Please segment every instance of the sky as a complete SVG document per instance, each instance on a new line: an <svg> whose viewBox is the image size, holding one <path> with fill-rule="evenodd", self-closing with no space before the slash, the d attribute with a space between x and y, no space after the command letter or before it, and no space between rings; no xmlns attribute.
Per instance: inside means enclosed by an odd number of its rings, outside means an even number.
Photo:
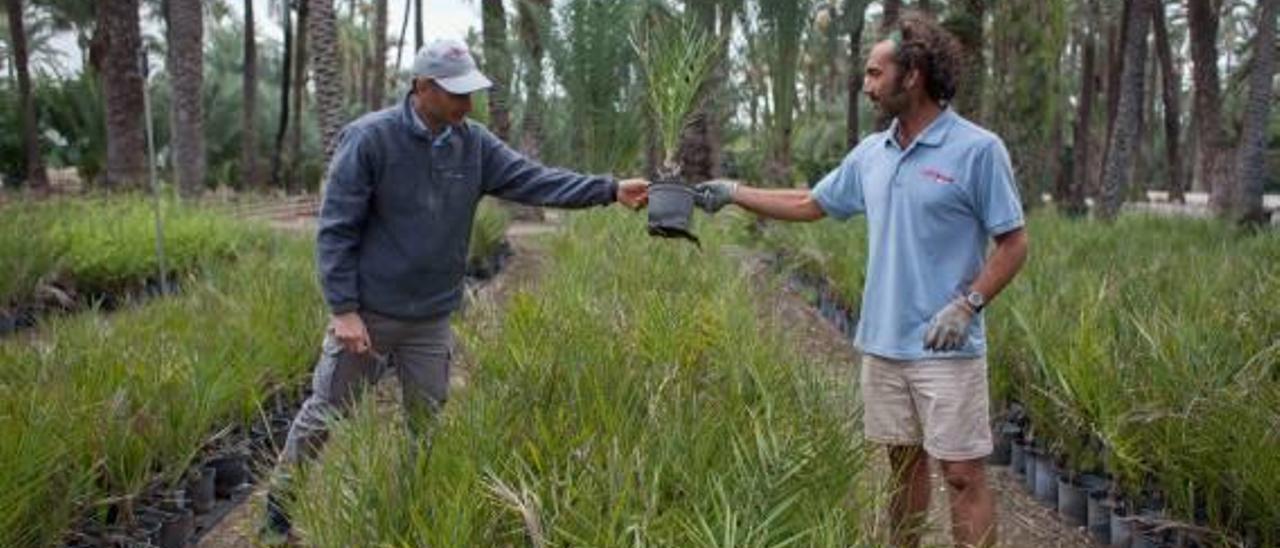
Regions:
<svg viewBox="0 0 1280 548"><path fill-rule="evenodd" d="M480 0L423 0L425 38L427 42L437 38L464 38L470 29L480 29ZM255 16L255 28L259 37L279 42L282 38L282 31L278 20L268 8L280 0L253 0ZM64 54L62 63L68 71L77 72L82 64L80 52L72 33L63 33L55 38L55 45ZM392 44L398 39L406 8L406 0L388 0L388 41ZM163 36L163 27L151 18L143 16L143 33ZM243 0L225 0L237 17L242 17ZM407 49L400 64L406 69L411 63L413 57ZM405 38L412 44L414 31L411 20ZM335 0L335 6L345 7L345 0ZM394 47L390 50L390 61L394 62Z"/></svg>

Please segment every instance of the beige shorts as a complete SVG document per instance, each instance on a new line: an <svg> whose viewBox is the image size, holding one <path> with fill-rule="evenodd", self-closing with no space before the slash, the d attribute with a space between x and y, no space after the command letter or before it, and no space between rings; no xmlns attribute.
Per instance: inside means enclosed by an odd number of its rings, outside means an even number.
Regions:
<svg viewBox="0 0 1280 548"><path fill-rule="evenodd" d="M990 425L986 358L904 361L863 354L861 372L861 388L864 406L864 428L866 438L872 442L890 445L921 445L929 455L939 460L958 461L982 458L992 453L992 435Z"/></svg>

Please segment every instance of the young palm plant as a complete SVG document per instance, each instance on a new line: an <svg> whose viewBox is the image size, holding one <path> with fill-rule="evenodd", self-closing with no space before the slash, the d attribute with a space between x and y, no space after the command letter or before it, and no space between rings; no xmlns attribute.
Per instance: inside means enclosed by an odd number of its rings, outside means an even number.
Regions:
<svg viewBox="0 0 1280 548"><path fill-rule="evenodd" d="M680 136L707 90L707 83L721 53L722 45L720 40L689 20L680 21L669 15L659 13L643 21L633 32L632 43L645 79L645 102L658 137L663 159L658 169L657 180L650 192L649 219L649 234L667 237L682 237L698 241L688 230L695 194L683 180L678 156Z"/></svg>

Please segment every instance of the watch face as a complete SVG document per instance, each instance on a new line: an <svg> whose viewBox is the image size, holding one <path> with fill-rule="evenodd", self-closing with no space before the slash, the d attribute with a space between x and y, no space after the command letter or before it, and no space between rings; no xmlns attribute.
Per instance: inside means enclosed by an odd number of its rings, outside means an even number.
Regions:
<svg viewBox="0 0 1280 548"><path fill-rule="evenodd" d="M968 293L967 299L968 303L976 309L982 308L984 304L984 300L983 296L979 293L975 292Z"/></svg>

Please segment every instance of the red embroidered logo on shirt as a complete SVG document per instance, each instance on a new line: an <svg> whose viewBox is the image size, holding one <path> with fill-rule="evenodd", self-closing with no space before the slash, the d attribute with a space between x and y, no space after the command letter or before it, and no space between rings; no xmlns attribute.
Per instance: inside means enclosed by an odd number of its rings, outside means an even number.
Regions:
<svg viewBox="0 0 1280 548"><path fill-rule="evenodd" d="M921 174L939 184L949 184L954 183L955 179L954 178L939 171L933 168L926 168L921 172Z"/></svg>

